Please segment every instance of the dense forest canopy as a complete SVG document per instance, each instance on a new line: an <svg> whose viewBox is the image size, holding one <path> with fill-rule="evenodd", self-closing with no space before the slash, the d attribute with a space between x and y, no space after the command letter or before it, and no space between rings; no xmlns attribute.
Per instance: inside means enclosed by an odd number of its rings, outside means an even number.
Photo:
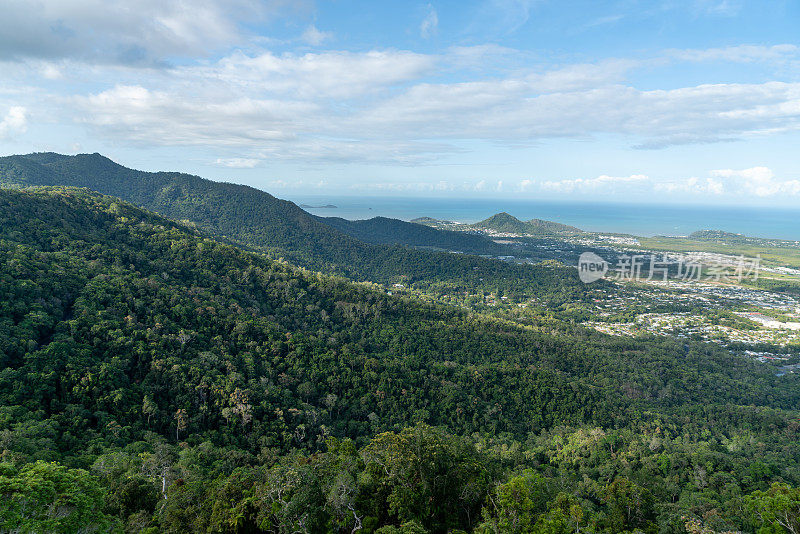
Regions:
<svg viewBox="0 0 800 534"><path fill-rule="evenodd" d="M176 223L115 198L72 187L0 191L0 494L0 529L28 531L118 530L164 532L680 532L697 529L779 532L786 517L796 518L799 496L798 440L800 391L796 375L781 376L713 345L665 338L617 339L583 329L528 326L395 295L361 284L302 270L213 239L194 226Z"/></svg>

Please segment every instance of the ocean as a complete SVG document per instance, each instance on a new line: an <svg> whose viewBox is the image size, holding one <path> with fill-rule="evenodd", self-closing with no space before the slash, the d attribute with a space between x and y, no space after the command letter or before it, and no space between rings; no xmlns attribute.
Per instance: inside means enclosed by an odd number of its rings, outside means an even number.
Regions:
<svg viewBox="0 0 800 534"><path fill-rule="evenodd" d="M537 218L571 225L587 231L624 233L642 236L685 236L697 230L719 230L766 238L800 240L800 209L759 207L653 205L522 200L389 197L302 196L289 198L293 203L315 206L332 205L336 208L303 208L308 212L321 216L340 217L353 220L381 216L406 220L427 216L437 219L469 223L480 221L496 213L504 211L522 220Z"/></svg>

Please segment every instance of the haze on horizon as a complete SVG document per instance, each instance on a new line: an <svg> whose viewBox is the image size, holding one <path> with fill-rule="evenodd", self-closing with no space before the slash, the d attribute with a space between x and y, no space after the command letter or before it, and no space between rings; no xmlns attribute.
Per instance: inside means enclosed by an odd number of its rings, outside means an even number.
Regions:
<svg viewBox="0 0 800 534"><path fill-rule="evenodd" d="M492 0L486 1L397 3L254 0L176 2L79 0L0 0L0 155L38 151L99 152L124 165L145 170L174 170L256 186L282 198L304 194L439 196L636 201L795 205L800 201L800 66L800 2L785 0L765 4L751 0L617 1Z"/></svg>

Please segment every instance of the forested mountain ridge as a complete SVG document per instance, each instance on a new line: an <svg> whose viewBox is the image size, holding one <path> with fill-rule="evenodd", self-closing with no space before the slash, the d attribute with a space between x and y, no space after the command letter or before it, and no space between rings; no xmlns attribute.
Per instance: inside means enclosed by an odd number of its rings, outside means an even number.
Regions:
<svg viewBox="0 0 800 534"><path fill-rule="evenodd" d="M486 285L492 290L525 291L565 284L576 291L581 289L575 273L566 268L554 274L552 268L508 264L481 258L363 242L307 213L294 204L248 186L217 182L186 174L163 172L150 173L126 168L99 154L82 154L71 156L49 153L37 153L0 158L0 183L9 186L69 186L84 187L125 200L175 220L189 221L207 233L284 258L296 265L357 280L367 280L380 283L446 283L458 288L464 286L474 288ZM498 247L490 241L431 229L409 232L401 220L388 225L382 223L380 229L365 228L369 223L333 224L361 238L372 232L374 243L403 243L407 241L414 246L429 246L459 250L467 246L474 252L486 253Z"/></svg>
<svg viewBox="0 0 800 534"><path fill-rule="evenodd" d="M798 390L796 377L781 377L713 346L660 339L618 340L580 329L565 337L395 296L332 278L308 274L208 238L194 230L114 199L80 189L0 190L0 478L0 527L50 528L174 532L370 532L544 532L679 532L687 517L720 527L753 529L771 522L757 513L768 499L781 497L782 488L768 490L773 482L797 483Z"/></svg>
<svg viewBox="0 0 800 534"><path fill-rule="evenodd" d="M395 244L416 247L425 247L438 248L472 254L478 254L499 255L503 253L503 247L483 236L461 232L435 229L421 224L383 217L376 217L366 220L357 220L353 221L335 217L319 217L321 221L355 238L368 243L379 244Z"/></svg>

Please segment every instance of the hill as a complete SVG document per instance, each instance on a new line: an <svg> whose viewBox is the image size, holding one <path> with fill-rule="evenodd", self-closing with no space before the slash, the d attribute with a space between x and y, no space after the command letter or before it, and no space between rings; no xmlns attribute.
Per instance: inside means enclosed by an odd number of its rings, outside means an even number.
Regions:
<svg viewBox="0 0 800 534"><path fill-rule="evenodd" d="M505 212L501 212L490 217L473 225L474 227L492 230L499 232L516 233L525 233L527 230L527 225L522 221Z"/></svg>
<svg viewBox="0 0 800 534"><path fill-rule="evenodd" d="M770 526L756 513L744 515L742 498L769 506L771 482L798 483L798 390L795 377L783 377L716 347L691 341L612 338L581 329L553 333L386 294L334 278L310 274L206 237L200 232L114 198L70 188L0 191L0 524L0 528L34 531L286 532L399 532L504 531L509 516L529 522L533 531L572 531L564 505L586 531L677 532L688 519L711 521L720 530Z"/></svg>
<svg viewBox="0 0 800 534"><path fill-rule="evenodd" d="M490 230L503 233L524 234L539 236L546 236L569 235L582 233L581 229L559 223L537 219L532 219L529 221L522 221L504 211L472 225L475 228Z"/></svg>
<svg viewBox="0 0 800 534"><path fill-rule="evenodd" d="M695 240L710 240L714 241L721 240L740 240L746 237L741 234L715 230L702 230L691 233L688 237Z"/></svg>

